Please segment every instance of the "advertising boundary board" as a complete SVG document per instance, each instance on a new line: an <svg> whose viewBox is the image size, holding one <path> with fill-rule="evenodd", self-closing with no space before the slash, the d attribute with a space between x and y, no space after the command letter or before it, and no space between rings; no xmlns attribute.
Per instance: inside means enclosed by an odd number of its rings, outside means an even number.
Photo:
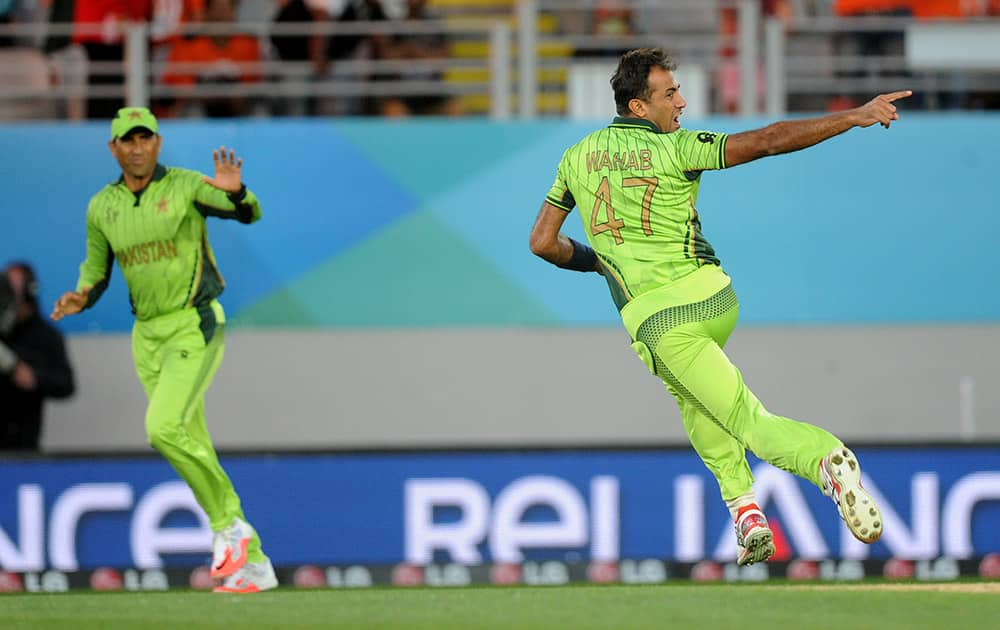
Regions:
<svg viewBox="0 0 1000 630"><path fill-rule="evenodd" d="M614 566L621 576L643 573L638 567L662 562L668 577L688 575L702 561L725 567L736 555L732 526L713 479L690 449L566 449L249 454L226 454L221 460L240 491L245 511L258 530L273 564L288 572L304 566L334 568L363 567L374 575L401 567L426 567L422 581L459 580L460 567L477 567L468 579L497 567L518 567L523 581L595 567ZM156 456L0 458L0 569L30 579L54 571L70 576L99 569L132 570L133 582L149 571L184 571L207 564L212 536L205 515L169 466ZM810 484L752 458L757 496L776 533L776 562L811 563L827 575L847 574L823 562L912 562L910 572L945 577L977 573L980 561L1000 551L995 533L1000 525L1000 445L872 446L855 448L866 472L865 485L882 506L886 533L876 545L861 545L846 532L832 503ZM865 575L885 571L882 564L866 569ZM324 543L303 545L305 539Z"/></svg>

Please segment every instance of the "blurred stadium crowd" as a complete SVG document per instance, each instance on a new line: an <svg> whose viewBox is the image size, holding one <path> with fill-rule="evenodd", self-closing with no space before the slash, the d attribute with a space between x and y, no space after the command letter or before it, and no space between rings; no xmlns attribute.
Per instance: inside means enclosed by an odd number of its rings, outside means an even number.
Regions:
<svg viewBox="0 0 1000 630"><path fill-rule="evenodd" d="M147 48L139 67L148 84L149 102L160 117L225 117L303 115L476 115L490 112L488 83L489 24L502 21L518 30L518 0L1 0L0 15L0 121L29 118L106 119L127 100L128 26L142 24ZM656 43L677 50L682 65L693 62L707 74L709 113L737 113L742 89L738 63L740 0L588 0L531 0L537 8L537 114L564 117L569 111L567 82L573 65L597 58L614 59L624 48ZM786 38L787 110L794 111L832 110L851 106L880 79L908 79L915 76L905 62L904 29L912 21L1000 22L1000 0L752 0L761 19L781 21ZM917 78L915 107L929 109L1000 109L999 66L971 76L964 72L932 73Z"/></svg>

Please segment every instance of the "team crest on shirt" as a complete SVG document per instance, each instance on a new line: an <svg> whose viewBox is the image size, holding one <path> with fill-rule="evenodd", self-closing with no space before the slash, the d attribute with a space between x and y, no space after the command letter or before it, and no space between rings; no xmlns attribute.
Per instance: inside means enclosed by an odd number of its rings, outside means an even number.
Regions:
<svg viewBox="0 0 1000 630"><path fill-rule="evenodd" d="M109 223L114 223L118 217L119 211L112 206L108 206L104 209L106 221Z"/></svg>
<svg viewBox="0 0 1000 630"><path fill-rule="evenodd" d="M697 140L702 143L713 144L717 134L709 132L702 132L697 135Z"/></svg>
<svg viewBox="0 0 1000 630"><path fill-rule="evenodd" d="M169 212L169 201L164 198L156 202L155 205L157 214L164 214Z"/></svg>

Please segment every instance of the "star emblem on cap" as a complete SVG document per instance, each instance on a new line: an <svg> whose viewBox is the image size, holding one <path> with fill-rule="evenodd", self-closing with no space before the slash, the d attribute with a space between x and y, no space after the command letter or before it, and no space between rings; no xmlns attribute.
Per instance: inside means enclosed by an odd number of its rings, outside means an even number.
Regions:
<svg viewBox="0 0 1000 630"><path fill-rule="evenodd" d="M128 117L130 120L134 120L139 119L142 117L142 112L138 111L133 111L129 112Z"/></svg>

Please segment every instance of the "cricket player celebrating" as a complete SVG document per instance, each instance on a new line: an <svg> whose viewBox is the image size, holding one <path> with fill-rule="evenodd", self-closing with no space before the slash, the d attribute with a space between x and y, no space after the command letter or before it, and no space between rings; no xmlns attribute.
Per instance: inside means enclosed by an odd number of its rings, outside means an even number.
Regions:
<svg viewBox="0 0 1000 630"><path fill-rule="evenodd" d="M223 147L213 153L215 172L212 179L192 170L169 167L157 163L162 144L156 119L147 108L121 108L111 123L110 151L121 167L121 177L92 196L87 211L87 249L75 291L66 292L56 301L51 316L55 321L93 306L107 287L115 258L125 279L136 320L133 328L132 345L135 367L149 400L145 423L149 443L162 454L185 481L208 516L214 535L211 575L220 582L214 591L248 593L274 588L278 583L269 559L262 552L259 537L245 519L237 493L218 460L206 426L204 396L223 358L225 313L217 299L225 286L207 237L206 217L213 216L249 224L261 218L260 203L241 181L242 160Z"/></svg>
<svg viewBox="0 0 1000 630"><path fill-rule="evenodd" d="M717 481L735 524L740 566L768 560L774 552L773 534L754 496L746 448L773 465L811 481L833 499L853 536L870 544L882 535L882 517L873 497L862 488L859 460L837 437L818 427L772 414L756 399L722 349L737 321L738 302L727 274L702 231L696 203L702 170L728 168L764 157L807 148L851 129L880 123L886 128L899 117L892 102L911 94L907 91L878 96L859 108L810 119L778 122L761 129L731 135L681 129L679 118L686 104L674 76L675 64L663 49L637 49L624 54L611 81L618 115L608 127L591 133L563 153L553 185L541 207L530 236L531 251L559 268L603 274L638 355L653 374L659 376L677 401L690 442ZM590 247L559 233L572 208L578 207Z"/></svg>

